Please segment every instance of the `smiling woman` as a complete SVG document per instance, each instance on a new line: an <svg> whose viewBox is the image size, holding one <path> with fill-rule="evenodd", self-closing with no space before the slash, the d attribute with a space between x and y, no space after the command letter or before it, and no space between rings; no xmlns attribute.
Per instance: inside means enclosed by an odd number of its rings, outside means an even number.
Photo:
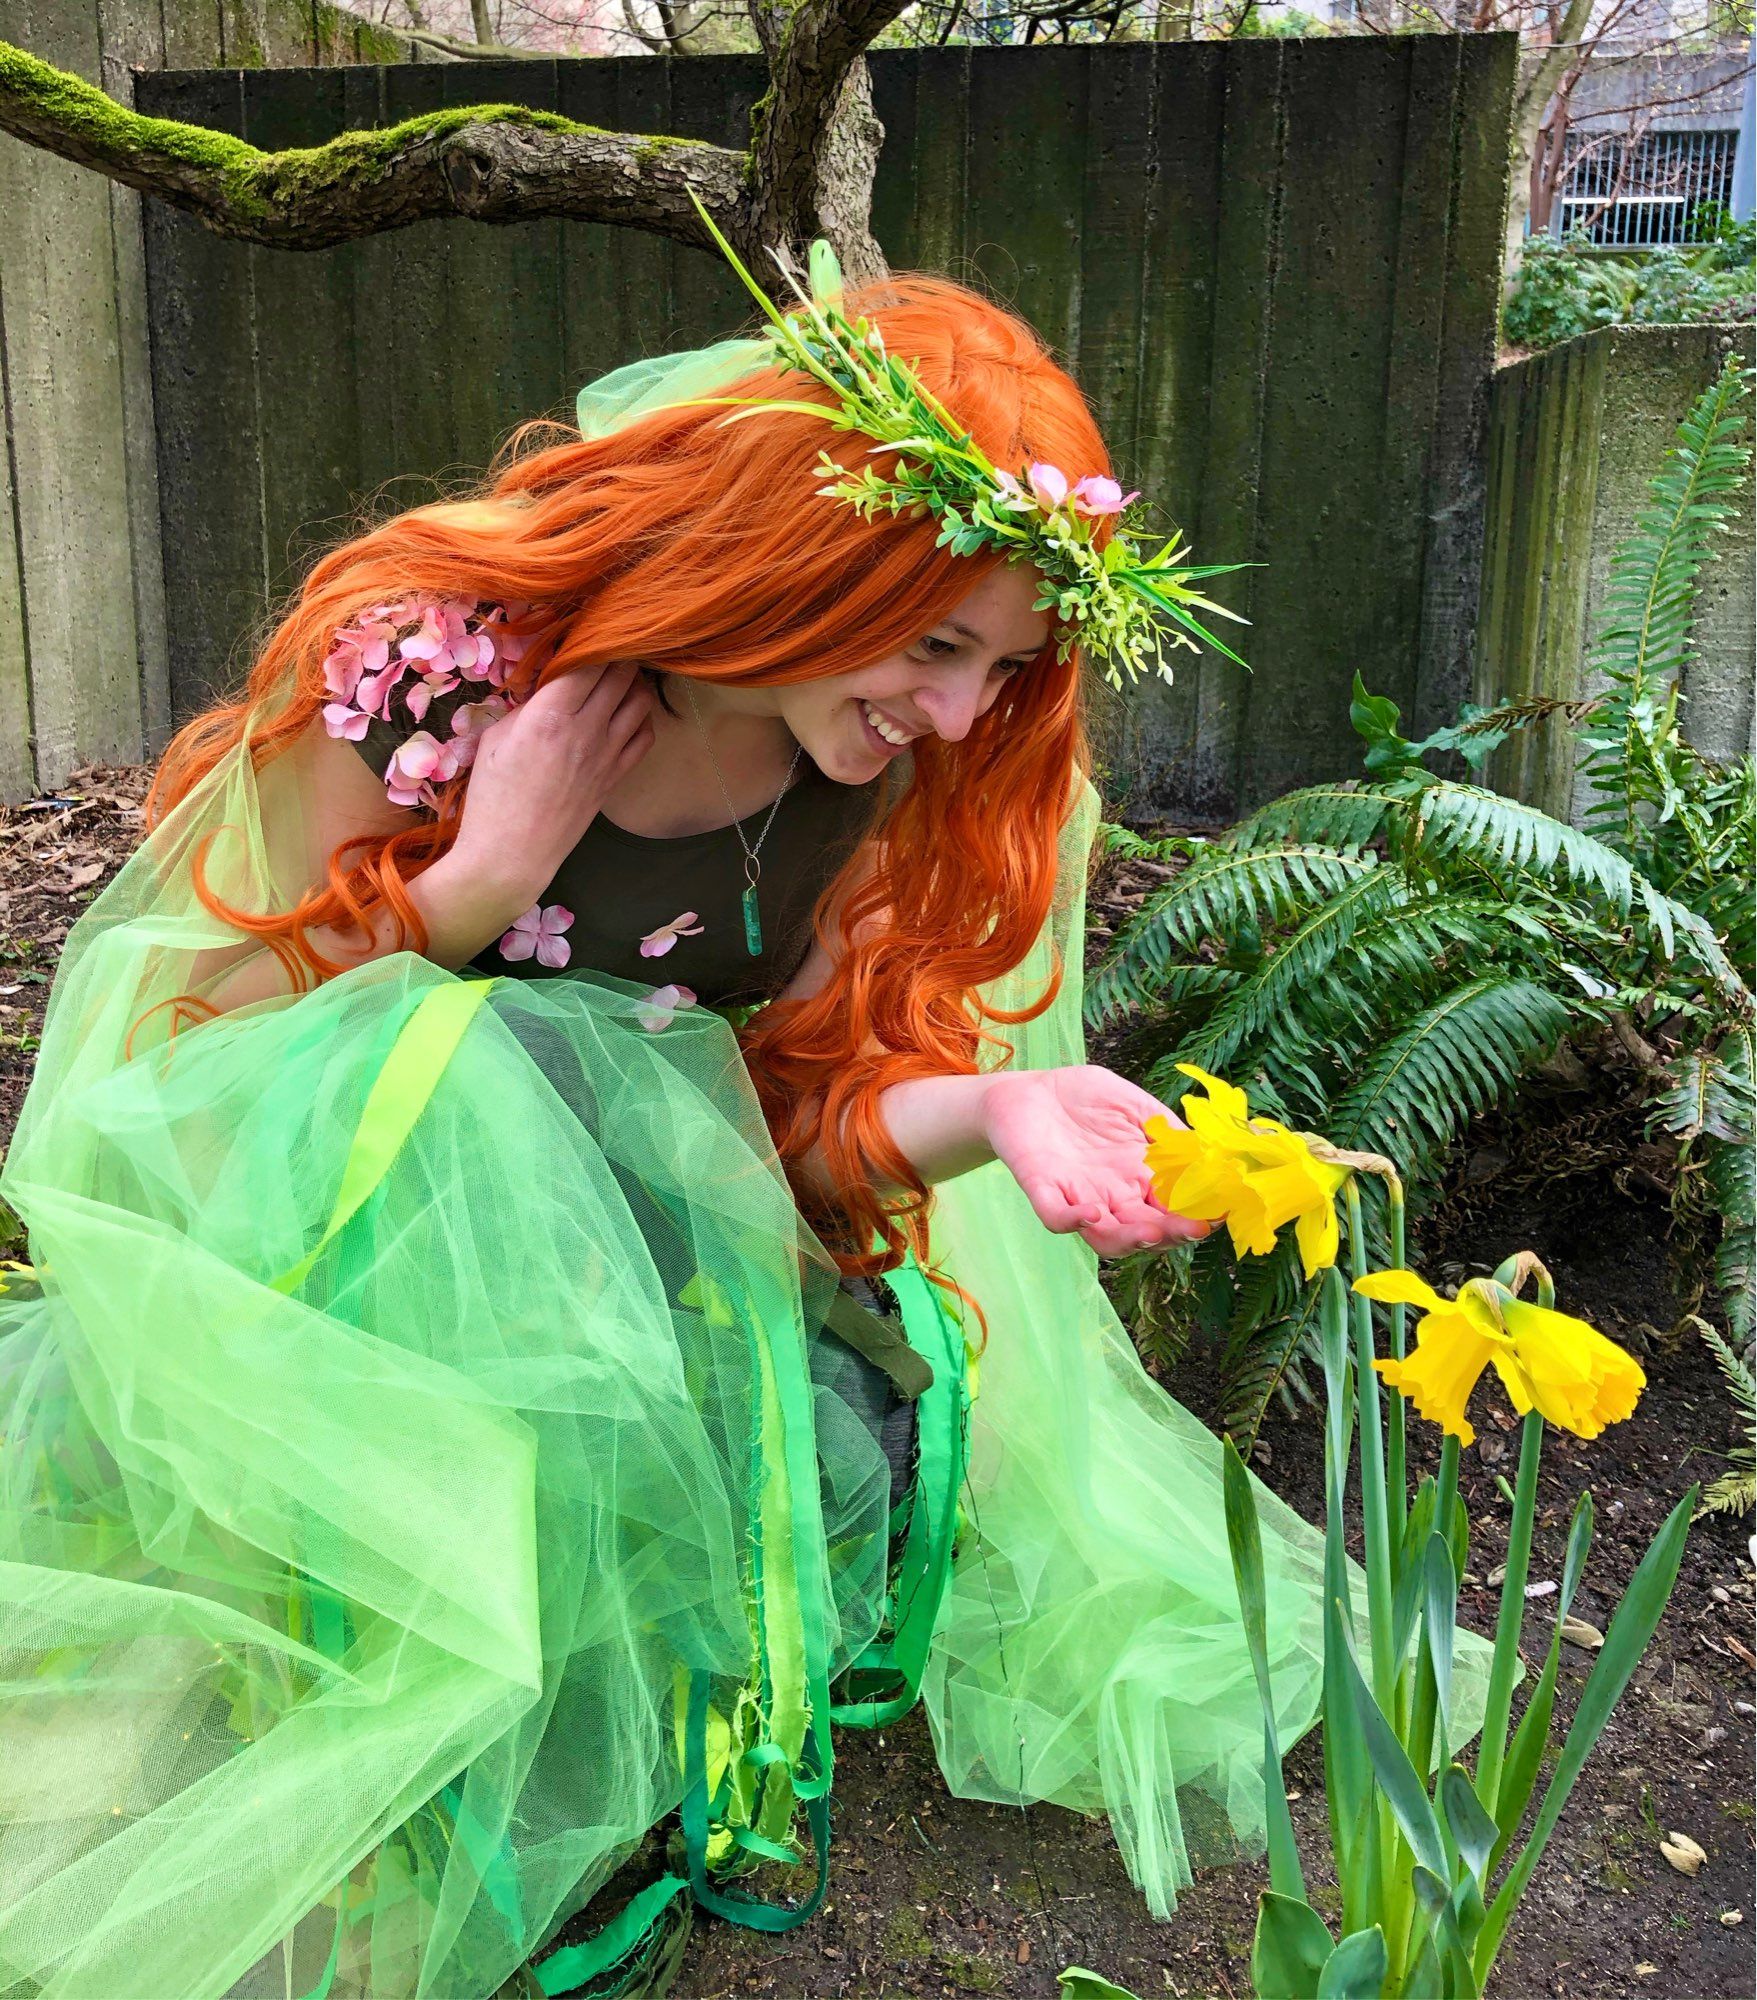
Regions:
<svg viewBox="0 0 1757 2000"><path fill-rule="evenodd" d="M1020 322L953 285L906 278L838 307L815 298L753 349L593 388L590 434L525 433L474 500L412 510L320 559L238 697L188 726L158 772L147 844L70 938L3 1190L29 1225L41 1292L0 1307L2 1687L7 1758L0 1990L142 1996L488 1994L549 1944L658 1819L677 1810L688 1871L660 1875L590 1951L551 1956L525 1979L607 1993L649 1979L663 1912L693 1903L770 1928L804 1919L824 1891L832 1720L874 1723L925 1697L948 1781L967 1794L1106 1810L1155 1911L1168 1911L1199 1850L1259 1841L1261 1730L1220 1524L1216 1441L1144 1378L1093 1277L1093 1256L1202 1233L1153 1200L1142 1127L1166 1107L1082 1056L1079 925L1093 811L1082 716L1082 642L1134 672L1190 628L1188 571L1137 554L1084 399ZM1265 1498L1270 1644L1291 1738L1317 1705L1319 1542ZM758 1906L728 1878L790 1846L798 1814L818 1855L817 1882L793 1908Z"/></svg>

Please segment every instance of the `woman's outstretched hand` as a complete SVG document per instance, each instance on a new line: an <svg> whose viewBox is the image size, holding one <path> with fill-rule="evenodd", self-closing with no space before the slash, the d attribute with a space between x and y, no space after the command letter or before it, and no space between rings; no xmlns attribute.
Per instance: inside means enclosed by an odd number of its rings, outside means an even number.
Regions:
<svg viewBox="0 0 1757 2000"><path fill-rule="evenodd" d="M1182 1123L1165 1105L1121 1076L1094 1064L994 1075L983 1099L984 1126L995 1156L1009 1168L1044 1226L1057 1233L1078 1233L1099 1255L1112 1256L1203 1238L1214 1225L1170 1213L1154 1199L1145 1158L1144 1121L1155 1116Z"/></svg>

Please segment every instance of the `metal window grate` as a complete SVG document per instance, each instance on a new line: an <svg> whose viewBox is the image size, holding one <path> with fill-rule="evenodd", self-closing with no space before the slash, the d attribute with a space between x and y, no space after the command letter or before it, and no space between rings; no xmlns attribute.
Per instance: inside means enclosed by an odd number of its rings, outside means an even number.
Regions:
<svg viewBox="0 0 1757 2000"><path fill-rule="evenodd" d="M1730 204L1737 132L1731 129L1649 133L1631 145L1623 138L1572 131L1567 135L1564 171L1554 211L1556 234L1581 225L1594 243L1608 247L1654 247L1702 242L1706 237L1701 208L1704 203Z"/></svg>

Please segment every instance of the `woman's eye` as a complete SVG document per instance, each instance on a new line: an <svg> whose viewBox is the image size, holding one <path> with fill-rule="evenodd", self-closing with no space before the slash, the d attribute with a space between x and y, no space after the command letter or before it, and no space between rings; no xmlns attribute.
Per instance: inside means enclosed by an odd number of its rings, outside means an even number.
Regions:
<svg viewBox="0 0 1757 2000"><path fill-rule="evenodd" d="M929 635L921 641L921 650L929 659L941 659L951 656L959 650L956 643Z"/></svg>

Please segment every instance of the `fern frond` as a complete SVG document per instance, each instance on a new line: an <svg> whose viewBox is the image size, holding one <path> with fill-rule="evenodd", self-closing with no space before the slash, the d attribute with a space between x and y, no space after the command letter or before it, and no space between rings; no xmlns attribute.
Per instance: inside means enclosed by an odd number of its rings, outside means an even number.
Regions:
<svg viewBox="0 0 1757 2000"><path fill-rule="evenodd" d="M1312 994L1363 922L1403 903L1406 895L1394 871L1374 867L1317 907L1289 936L1278 942L1258 970L1243 979L1183 1048L1182 1059L1214 1072L1227 1068L1240 1048L1274 1023L1285 1021L1302 994Z"/></svg>
<svg viewBox="0 0 1757 2000"><path fill-rule="evenodd" d="M1188 857L1194 850L1209 843L1187 836L1169 836L1155 839L1143 836L1118 823L1100 822L1096 840L1104 852L1130 858L1165 864Z"/></svg>
<svg viewBox="0 0 1757 2000"><path fill-rule="evenodd" d="M1614 552L1604 603L1604 619L1588 663L1610 683L1597 715L1582 769L1597 798L1588 811L1588 823L1630 853L1638 846L1642 809L1664 804L1669 787L1667 750L1675 734L1676 696L1666 685L1680 679L1690 663L1696 579L1713 554L1710 537L1727 527L1751 456L1741 442L1751 390L1751 372L1731 356L1719 375L1688 411L1649 488L1649 503L1632 533Z"/></svg>
<svg viewBox="0 0 1757 2000"><path fill-rule="evenodd" d="M1741 1074L1740 1056L1749 1048L1746 1038L1734 1033L1719 1048L1701 1044L1687 1047L1664 1069L1653 1112L1655 1122L1665 1130L1685 1139L1703 1135L1725 1143L1750 1145L1753 1139L1753 1107L1748 1065Z"/></svg>
<svg viewBox="0 0 1757 2000"><path fill-rule="evenodd" d="M1520 801L1480 788L1442 781L1430 786L1422 801L1421 838L1432 851L1453 860L1476 859L1494 871L1516 871L1555 891L1562 882L1596 893L1618 917L1633 917L1650 932L1659 955L1668 961L1677 958L1679 933L1691 944L1691 954L1734 1008L1749 1007L1749 993L1710 927L1692 909L1662 894L1628 859L1597 838Z"/></svg>
<svg viewBox="0 0 1757 2000"><path fill-rule="evenodd" d="M1200 853L1177 877L1155 892L1119 932L1105 960L1088 982L1087 1025L1102 1028L1132 1008L1152 1005L1173 966L1205 936L1291 920L1376 865L1373 857L1312 845L1290 843L1242 854L1226 846Z"/></svg>
<svg viewBox="0 0 1757 2000"><path fill-rule="evenodd" d="M1243 1271L1234 1331L1223 1356L1222 1427L1245 1454L1254 1443L1270 1401L1280 1392L1302 1359L1317 1360L1319 1352L1318 1304L1322 1287L1304 1282L1295 1249L1285 1242L1268 1259L1251 1259Z"/></svg>
<svg viewBox="0 0 1757 2000"><path fill-rule="evenodd" d="M1696 1514L1749 1511L1757 1498L1757 1471L1752 1464L1757 1458L1757 1379L1748 1365L1708 1322L1697 1319L1695 1323L1712 1352L1745 1427L1748 1439L1729 1454L1735 1468L1712 1483L1703 1494Z"/></svg>
<svg viewBox="0 0 1757 2000"><path fill-rule="evenodd" d="M1748 1513L1757 1502L1757 1471L1745 1469L1732 1471L1720 1476L1704 1490L1694 1518L1713 1513Z"/></svg>
<svg viewBox="0 0 1757 2000"><path fill-rule="evenodd" d="M1386 1153L1407 1173L1423 1158L1455 1137L1471 1118L1506 1096L1530 1062L1554 1045L1568 1025L1568 1009L1554 994L1530 981L1490 975L1464 984L1393 1032L1373 1053L1359 1078L1341 1097L1331 1117L1329 1135L1338 1147Z"/></svg>
<svg viewBox="0 0 1757 2000"><path fill-rule="evenodd" d="M1387 822L1407 805L1409 786L1350 782L1302 788L1267 802L1229 832L1229 843L1240 850L1289 843L1311 843L1343 849L1361 848L1386 830Z"/></svg>

